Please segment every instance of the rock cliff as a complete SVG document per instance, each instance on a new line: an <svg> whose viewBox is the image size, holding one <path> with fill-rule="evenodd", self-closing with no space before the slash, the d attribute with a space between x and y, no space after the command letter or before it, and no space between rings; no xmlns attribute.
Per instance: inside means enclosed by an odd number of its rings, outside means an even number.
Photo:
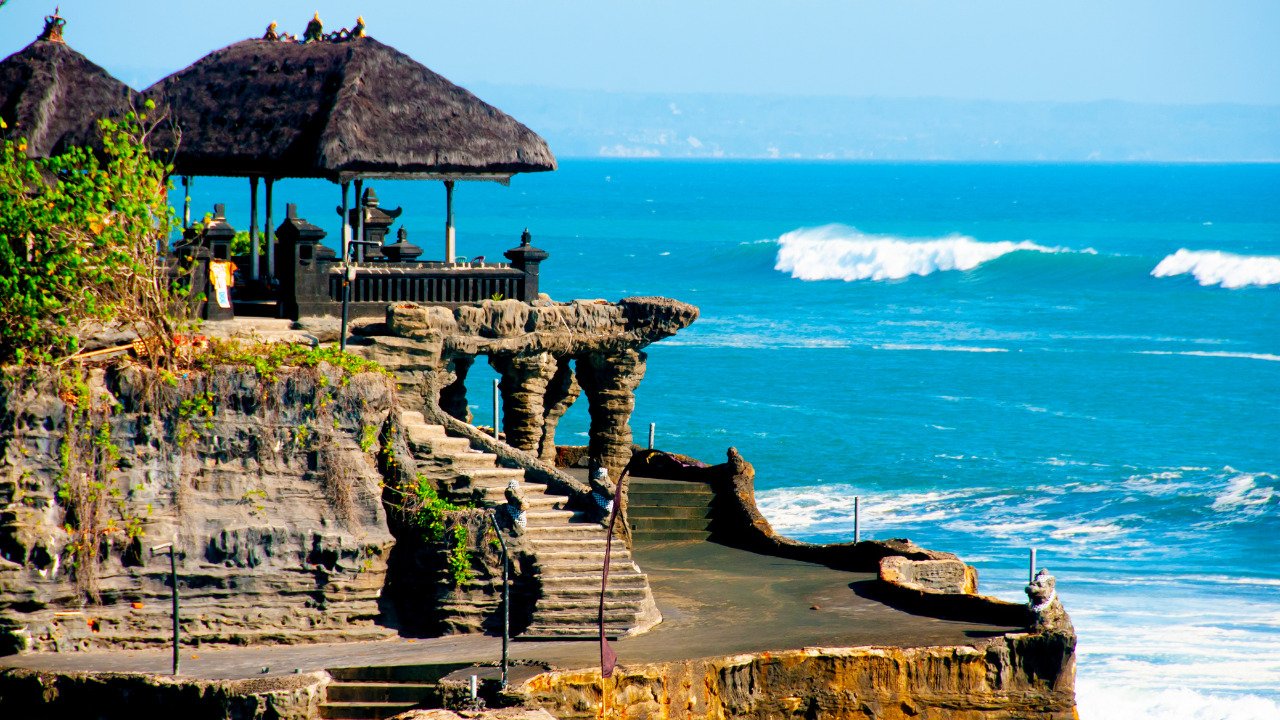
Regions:
<svg viewBox="0 0 1280 720"><path fill-rule="evenodd" d="M0 650L62 650L93 646L135 646L167 642L171 635L169 557L150 552L155 545L175 542L185 642L332 641L385 636L390 631L375 625L391 539L380 497L380 475L369 451L392 404L394 387L385 374L351 373L323 363L313 368L263 370L224 367L173 375L134 366L6 378L0 397L0 631Z"/></svg>

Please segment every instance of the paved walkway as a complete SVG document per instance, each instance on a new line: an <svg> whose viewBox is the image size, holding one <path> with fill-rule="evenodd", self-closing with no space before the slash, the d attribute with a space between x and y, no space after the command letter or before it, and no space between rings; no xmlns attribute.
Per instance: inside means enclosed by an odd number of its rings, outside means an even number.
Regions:
<svg viewBox="0 0 1280 720"><path fill-rule="evenodd" d="M1020 628L947 621L908 614L857 594L857 585L874 580L871 574L839 571L810 563L762 556L708 542L639 546L634 553L639 566L647 573L664 621L647 634L612 642L622 665L805 647L979 645L994 636ZM182 673L192 677L226 679L305 672L331 667L472 661L493 662L500 658L501 638L482 636L453 636L444 638L315 645L185 648L182 653ZM137 651L100 651L64 654L37 654L0 658L0 665L69 671L169 672L170 649ZM589 667L598 663L598 645L593 642L512 642L512 659L541 661L560 668Z"/></svg>

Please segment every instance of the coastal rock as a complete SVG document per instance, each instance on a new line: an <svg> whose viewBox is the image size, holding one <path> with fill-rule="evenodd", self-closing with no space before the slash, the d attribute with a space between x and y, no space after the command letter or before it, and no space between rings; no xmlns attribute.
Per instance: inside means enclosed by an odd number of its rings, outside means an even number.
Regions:
<svg viewBox="0 0 1280 720"><path fill-rule="evenodd" d="M385 420L393 399L389 378L378 375L341 376L339 369L280 370L269 382L253 370L218 368L168 380L149 370L130 366L92 373L87 377L88 411L73 409L74 400L54 376L28 381L10 376L0 392L0 552L0 626L6 651L159 645L171 639L169 561L151 547L173 541L178 552L178 579L185 642L309 642L380 638L391 633L376 623L392 539L381 500L381 476L361 440ZM114 465L88 465L89 452L119 455Z"/></svg>
<svg viewBox="0 0 1280 720"><path fill-rule="evenodd" d="M879 566L879 577L880 581L932 592L968 594L975 594L977 590L977 570L958 559L914 560L900 556L891 556L881 560Z"/></svg>
<svg viewBox="0 0 1280 720"><path fill-rule="evenodd" d="M530 703L544 708L561 720L583 720L599 717L623 717L642 720L809 717L860 720L905 720L916 718L975 720L1009 720L1028 718L1075 720L1073 672L1040 673L1042 647L1015 639L996 640L986 647L868 648L818 648L619 667L611 679L602 679L598 670L552 672L536 676L516 688Z"/></svg>
<svg viewBox="0 0 1280 720"><path fill-rule="evenodd" d="M617 478L632 456L632 432L629 422L635 403L634 393L645 373L647 356L642 352L629 349L613 354L592 354L578 359L576 366L578 382L589 401L590 427L589 454L598 459L609 471L610 477Z"/></svg>
<svg viewBox="0 0 1280 720"><path fill-rule="evenodd" d="M502 413L502 428L508 444L523 451L538 454L543 440L545 415L544 403L548 387L558 368L556 358L547 352L528 355L492 355L489 359L490 365L501 375L500 390L506 403Z"/></svg>

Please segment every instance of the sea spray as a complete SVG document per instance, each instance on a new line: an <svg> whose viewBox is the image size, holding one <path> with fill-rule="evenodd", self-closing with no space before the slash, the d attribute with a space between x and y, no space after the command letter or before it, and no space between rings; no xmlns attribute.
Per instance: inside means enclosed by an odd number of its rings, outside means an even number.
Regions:
<svg viewBox="0 0 1280 720"><path fill-rule="evenodd" d="M940 271L957 270L965 271L1013 252L1030 251L1045 253L1068 252L1062 248L1045 247L1029 241L1013 242L1009 241L981 242L969 236L955 234L935 239L914 239L885 235L865 234L852 227L835 224L814 228L802 228L785 233L779 239L775 269L801 280L885 280L902 279L913 275L924 276Z"/></svg>
<svg viewBox="0 0 1280 720"><path fill-rule="evenodd" d="M1270 256L1247 256L1218 251L1193 251L1183 248L1166 257L1151 271L1151 275L1159 278L1190 274L1203 286L1217 285L1229 289L1237 289L1252 286L1262 287L1280 284L1280 257Z"/></svg>

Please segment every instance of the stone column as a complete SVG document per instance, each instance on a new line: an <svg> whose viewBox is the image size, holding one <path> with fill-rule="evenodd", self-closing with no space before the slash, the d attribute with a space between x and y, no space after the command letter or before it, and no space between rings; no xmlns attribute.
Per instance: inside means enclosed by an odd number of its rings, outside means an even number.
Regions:
<svg viewBox="0 0 1280 720"><path fill-rule="evenodd" d="M440 408L450 415L470 424L472 418L468 407L465 383L469 371L474 361L474 357L468 356L455 356L448 361L445 372L452 374L454 378L452 382L441 389L439 401Z"/></svg>
<svg viewBox="0 0 1280 720"><path fill-rule="evenodd" d="M508 445L533 454L538 453L543 434L544 412L544 396L557 368L556 360L552 355L546 352L529 355L490 355L489 363L501 376L499 387L502 394L502 426Z"/></svg>
<svg viewBox="0 0 1280 720"><path fill-rule="evenodd" d="M544 412L543 433L538 453L541 460L554 466L556 457L555 433L559 421L571 405L577 400L581 391L570 365L571 358L558 358L556 372L548 384L544 400Z"/></svg>
<svg viewBox="0 0 1280 720"><path fill-rule="evenodd" d="M589 454L599 458L609 471L611 480L615 480L630 459L632 452L632 432L628 422L634 409L634 391L644 376L647 354L633 349L605 355L597 353L580 356L576 362L576 372L578 380L589 401L590 423Z"/></svg>

